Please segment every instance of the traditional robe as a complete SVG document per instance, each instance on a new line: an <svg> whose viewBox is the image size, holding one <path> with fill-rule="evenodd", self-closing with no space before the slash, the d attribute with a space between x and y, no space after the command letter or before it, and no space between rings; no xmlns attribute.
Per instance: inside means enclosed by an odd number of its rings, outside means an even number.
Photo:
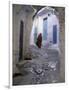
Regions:
<svg viewBox="0 0 69 90"><path fill-rule="evenodd" d="M38 36L36 44L38 47L39 48L41 48L42 42L42 36L41 32Z"/></svg>

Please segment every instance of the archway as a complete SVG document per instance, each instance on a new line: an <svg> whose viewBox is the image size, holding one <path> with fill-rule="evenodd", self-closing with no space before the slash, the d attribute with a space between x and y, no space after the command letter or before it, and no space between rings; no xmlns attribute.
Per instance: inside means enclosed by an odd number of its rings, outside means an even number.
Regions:
<svg viewBox="0 0 69 90"><path fill-rule="evenodd" d="M36 43L35 42L37 38L40 33L42 34L42 46L47 46L45 47L52 46L54 47L55 44L58 48L59 44L59 22L58 18L54 12L54 10L53 9L49 10L51 9L46 10L48 9L45 7L41 9L36 15L34 19L32 30L30 40L30 45L36 45Z"/></svg>

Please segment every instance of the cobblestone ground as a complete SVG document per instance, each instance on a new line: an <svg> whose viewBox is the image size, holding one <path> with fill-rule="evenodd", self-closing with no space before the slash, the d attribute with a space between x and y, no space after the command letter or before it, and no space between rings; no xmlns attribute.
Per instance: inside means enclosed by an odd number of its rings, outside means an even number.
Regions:
<svg viewBox="0 0 69 90"><path fill-rule="evenodd" d="M59 82L59 78L60 66L60 61L59 54L57 50L49 49L45 49L47 48L43 47L40 49L36 48L38 47L31 46L30 49L32 53L32 60L28 60L26 61L25 59L25 63L21 64L22 65L17 65L20 71L21 75L17 76L13 78L13 85L22 85L37 84L42 84L51 83L55 83Z"/></svg>

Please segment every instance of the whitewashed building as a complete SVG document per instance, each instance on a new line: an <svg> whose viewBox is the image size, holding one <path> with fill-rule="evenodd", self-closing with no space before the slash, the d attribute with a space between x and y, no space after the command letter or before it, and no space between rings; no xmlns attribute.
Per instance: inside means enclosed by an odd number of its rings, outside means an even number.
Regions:
<svg viewBox="0 0 69 90"><path fill-rule="evenodd" d="M30 40L30 45L37 45L35 43L37 38L40 32L41 34L42 32L42 45L48 47L48 46L53 47L59 47L59 22L58 18L55 13L55 10L49 7L45 7L43 8L37 12L37 13L34 19L32 30Z"/></svg>

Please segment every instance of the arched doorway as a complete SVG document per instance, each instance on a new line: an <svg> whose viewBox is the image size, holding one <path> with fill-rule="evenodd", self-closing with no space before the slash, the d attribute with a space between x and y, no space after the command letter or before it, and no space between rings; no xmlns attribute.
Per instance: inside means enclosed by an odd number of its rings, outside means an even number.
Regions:
<svg viewBox="0 0 69 90"><path fill-rule="evenodd" d="M59 22L58 18L55 13L54 13L52 9L50 10L46 10L46 8L42 9L36 14L36 15L34 19L31 35L30 42L31 40L32 45L36 45L35 42L37 38L40 33L42 34L42 46L55 46L53 45L59 46Z"/></svg>

